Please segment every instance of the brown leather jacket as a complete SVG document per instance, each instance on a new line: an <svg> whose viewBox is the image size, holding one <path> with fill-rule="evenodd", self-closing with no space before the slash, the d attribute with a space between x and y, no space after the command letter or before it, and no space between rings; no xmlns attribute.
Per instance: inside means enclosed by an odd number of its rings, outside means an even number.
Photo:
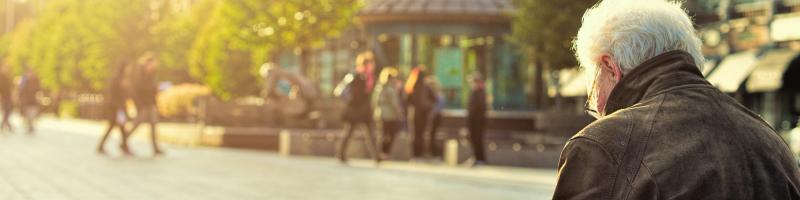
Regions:
<svg viewBox="0 0 800 200"><path fill-rule="evenodd" d="M690 55L682 51L671 51L649 60L629 72L612 91L606 109L608 115L589 125L568 141L562 152L559 164L558 179L554 199L785 199L800 199L800 176L797 165L786 144L767 123L734 100L708 83L694 64Z"/></svg>

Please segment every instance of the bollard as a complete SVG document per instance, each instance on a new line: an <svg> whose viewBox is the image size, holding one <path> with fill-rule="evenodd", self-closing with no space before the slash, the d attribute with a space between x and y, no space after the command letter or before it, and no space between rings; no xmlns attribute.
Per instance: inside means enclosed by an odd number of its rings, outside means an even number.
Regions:
<svg viewBox="0 0 800 200"><path fill-rule="evenodd" d="M289 131L284 129L280 131L279 136L279 153L284 156L289 156L291 152L291 136Z"/></svg>
<svg viewBox="0 0 800 200"><path fill-rule="evenodd" d="M444 155L444 159L447 165L450 166L456 166L458 165L459 157L458 159L459 152L458 147L459 149L459 144L458 139L449 139L445 142Z"/></svg>

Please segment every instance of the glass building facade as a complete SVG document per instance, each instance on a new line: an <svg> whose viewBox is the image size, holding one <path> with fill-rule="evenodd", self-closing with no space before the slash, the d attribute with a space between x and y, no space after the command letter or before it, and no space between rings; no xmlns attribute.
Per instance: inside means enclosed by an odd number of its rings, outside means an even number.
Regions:
<svg viewBox="0 0 800 200"><path fill-rule="evenodd" d="M424 65L429 73L437 79L445 95L446 108L459 110L465 108L469 94L468 77L474 73L479 73L486 79L493 110L500 111L521 111L530 110L532 104L528 101L529 91L524 88L531 79L526 66L521 63L522 59L514 45L506 40L511 31L509 13L513 10L509 0L476 0L468 4L464 1L384 0L370 0L356 17L357 25L353 27L341 37L327 40L323 47L299 50L286 50L276 56L275 62L287 68L294 68L314 81L325 96L329 97L336 84L349 72L353 70L355 63L355 58L360 52L371 51L375 54L378 70L383 67L397 67L403 77L407 76L414 66Z"/></svg>

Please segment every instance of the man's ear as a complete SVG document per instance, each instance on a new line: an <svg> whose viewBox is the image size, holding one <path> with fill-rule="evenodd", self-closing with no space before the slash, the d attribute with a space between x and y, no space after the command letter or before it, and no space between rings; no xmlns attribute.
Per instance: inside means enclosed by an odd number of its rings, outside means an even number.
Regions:
<svg viewBox="0 0 800 200"><path fill-rule="evenodd" d="M604 70L611 73L612 77L618 82L622 79L622 71L618 64L611 55L607 54L605 54L601 56L600 61L600 67Z"/></svg>

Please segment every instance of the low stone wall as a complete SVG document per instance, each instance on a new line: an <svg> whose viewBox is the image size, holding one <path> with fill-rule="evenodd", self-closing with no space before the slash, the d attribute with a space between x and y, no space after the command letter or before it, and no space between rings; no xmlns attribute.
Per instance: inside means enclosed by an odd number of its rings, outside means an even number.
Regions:
<svg viewBox="0 0 800 200"><path fill-rule="evenodd" d="M335 129L283 129L206 127L201 140L204 145L226 147L256 149L272 151L277 151L285 155L317 156L334 157L339 150L339 144L343 135L341 130ZM557 137L539 133L529 132L489 132L486 137L486 147L488 162L493 165L551 168L556 166L559 154L568 137ZM444 129L437 135L435 143L438 148L434 156L444 161L448 159L455 160L454 164L460 164L473 156L467 133L464 129ZM400 133L395 139L390 156L390 160L397 160L406 161L411 159L411 136L407 133ZM364 132L360 130L351 139L347 154L351 158L373 158L365 140Z"/></svg>

